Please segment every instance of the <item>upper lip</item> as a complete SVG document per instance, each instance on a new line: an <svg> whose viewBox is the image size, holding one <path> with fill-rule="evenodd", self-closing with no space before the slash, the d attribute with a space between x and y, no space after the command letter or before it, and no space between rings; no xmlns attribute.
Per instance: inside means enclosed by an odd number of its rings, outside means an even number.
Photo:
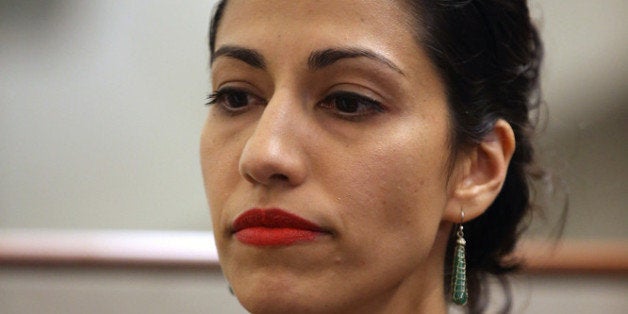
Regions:
<svg viewBox="0 0 628 314"><path fill-rule="evenodd" d="M237 217L233 223L232 228L234 233L247 228L259 227L274 228L286 228L306 230L318 232L326 232L322 227L306 219L278 208L264 209L254 208L249 210L248 210Z"/></svg>

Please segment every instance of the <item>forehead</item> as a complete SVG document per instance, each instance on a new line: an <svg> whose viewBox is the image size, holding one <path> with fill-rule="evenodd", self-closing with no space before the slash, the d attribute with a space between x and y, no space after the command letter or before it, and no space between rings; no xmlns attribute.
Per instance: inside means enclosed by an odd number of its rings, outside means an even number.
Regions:
<svg viewBox="0 0 628 314"><path fill-rule="evenodd" d="M272 75L288 70L302 71L312 52L332 48L357 48L371 51L387 59L406 75L404 80L393 83L407 89L428 91L438 94L443 93L443 87L437 70L417 37L422 31L414 28L416 24L405 6L406 2L387 0L291 0L287 1L271 0L229 0L219 24L215 40L215 50L225 46L237 46L255 50L267 61L268 68Z"/></svg>
<svg viewBox="0 0 628 314"><path fill-rule="evenodd" d="M284 0L229 0L227 7L232 9L236 12L247 13L247 15L254 14L266 17L271 17L276 16L283 17L306 16L315 17L324 16L329 17L339 22L356 18L366 18L393 13L398 14L407 11L407 7L403 7L404 2L393 0Z"/></svg>
<svg viewBox="0 0 628 314"><path fill-rule="evenodd" d="M414 24L410 20L409 16L399 1L333 0L290 0L286 1L272 0L230 0L227 5L218 29L216 45L248 43L263 46L280 43L287 49L289 43L297 46L344 45L360 45L368 41L370 45L391 46L410 46L406 48L416 48L414 36L415 33L410 26Z"/></svg>

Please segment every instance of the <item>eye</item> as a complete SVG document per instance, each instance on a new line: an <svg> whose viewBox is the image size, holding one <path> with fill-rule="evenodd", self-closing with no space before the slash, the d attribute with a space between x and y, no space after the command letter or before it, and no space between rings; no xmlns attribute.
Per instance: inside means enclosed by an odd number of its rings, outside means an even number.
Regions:
<svg viewBox="0 0 628 314"><path fill-rule="evenodd" d="M265 103L263 99L241 89L230 87L226 87L217 90L207 97L208 101L207 105L211 105L216 104L229 113L234 114L242 112L252 105L261 104Z"/></svg>
<svg viewBox="0 0 628 314"><path fill-rule="evenodd" d="M343 118L350 119L378 113L384 111L384 109L380 102L365 96L352 92L340 91L342 92L335 92L327 96L321 101L319 105L324 108L328 109L332 111Z"/></svg>

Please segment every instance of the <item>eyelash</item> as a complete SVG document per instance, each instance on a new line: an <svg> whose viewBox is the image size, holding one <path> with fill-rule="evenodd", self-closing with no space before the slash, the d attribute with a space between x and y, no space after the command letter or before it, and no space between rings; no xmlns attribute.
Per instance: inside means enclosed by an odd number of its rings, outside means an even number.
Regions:
<svg viewBox="0 0 628 314"><path fill-rule="evenodd" d="M384 108L380 102L369 97L357 93L345 91L338 91L328 95L318 104L323 108L329 109L334 111L334 113L344 119L353 120L361 118L373 114L384 112ZM350 101L357 107L355 112L343 112L338 110L339 100Z"/></svg>
<svg viewBox="0 0 628 314"><path fill-rule="evenodd" d="M207 96L208 103L207 101L206 105L210 106L211 105L217 104L224 110L228 113L234 115L244 111L249 105L253 99L261 100L262 99L244 90L236 88L229 87L225 87L217 90ZM237 96L243 97L242 96L246 97L246 104L241 107L230 106L229 101L238 101L232 97L239 97ZM261 101L262 105L266 102Z"/></svg>
<svg viewBox="0 0 628 314"><path fill-rule="evenodd" d="M385 110L381 103L371 98L354 92L342 91L337 91L326 96L318 104L319 107L330 110L334 114L339 117L346 120L357 120L366 116L373 114L384 112ZM207 96L207 106L217 104L229 114L234 115L245 111L253 99L261 100L260 103L264 105L267 104L263 99L241 89L228 87L217 90ZM240 101L244 99L235 99L232 97L242 97L246 97L246 104L240 107L234 106L230 106L229 102ZM346 106L355 111L349 112L338 111L338 106ZM343 100L343 104L338 102Z"/></svg>

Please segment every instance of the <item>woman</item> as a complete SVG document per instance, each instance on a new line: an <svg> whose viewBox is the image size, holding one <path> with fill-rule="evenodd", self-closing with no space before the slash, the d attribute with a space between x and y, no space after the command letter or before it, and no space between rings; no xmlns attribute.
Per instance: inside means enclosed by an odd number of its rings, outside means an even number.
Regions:
<svg viewBox="0 0 628 314"><path fill-rule="evenodd" d="M481 311L481 281L488 273L501 274L515 267L506 258L518 238L519 222L530 207L527 178L533 157L528 112L534 107L541 47L536 30L530 23L526 1L372 1L350 0L303 1L229 0L218 4L210 30L212 92L208 119L201 138L201 162L222 269L242 305L252 313L445 313L453 292L457 303L466 303L465 287L469 287L468 311ZM466 273L451 271L455 245L466 251ZM464 270L464 256L457 256L456 269Z"/></svg>

